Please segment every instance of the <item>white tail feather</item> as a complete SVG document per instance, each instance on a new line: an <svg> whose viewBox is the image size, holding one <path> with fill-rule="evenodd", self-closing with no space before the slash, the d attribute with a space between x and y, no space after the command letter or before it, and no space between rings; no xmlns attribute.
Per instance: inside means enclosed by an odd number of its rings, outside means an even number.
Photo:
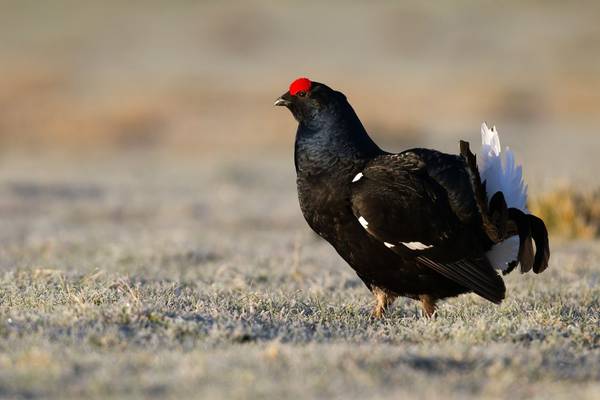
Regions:
<svg viewBox="0 0 600 400"><path fill-rule="evenodd" d="M517 208L527 213L527 188L522 176L522 167L515 163L513 152L507 147L502 154L498 133L495 126L490 130L484 122L481 127L482 141L482 146L478 163L478 167L482 182L486 182L486 190L489 201L494 194L499 191L503 193L507 206ZM493 246L491 250L485 254L494 267L501 270L505 270L510 262L516 261L519 247L519 241L517 235Z"/></svg>

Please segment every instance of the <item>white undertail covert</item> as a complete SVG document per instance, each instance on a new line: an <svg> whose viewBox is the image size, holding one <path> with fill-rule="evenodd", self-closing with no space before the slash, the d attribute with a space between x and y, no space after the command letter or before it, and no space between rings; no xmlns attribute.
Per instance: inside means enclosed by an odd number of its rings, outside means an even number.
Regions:
<svg viewBox="0 0 600 400"><path fill-rule="evenodd" d="M480 155L477 160L479 172L482 182L486 182L486 189L488 202L496 192L501 191L504 195L507 206L519 209L527 214L527 186L523 179L521 166L516 164L513 152L507 146L502 153L499 138L495 125L491 130L484 122L481 127L482 145ZM519 245L519 236L513 236L506 240L493 246L486 256L494 268L504 270L508 267L508 263L517 260Z"/></svg>

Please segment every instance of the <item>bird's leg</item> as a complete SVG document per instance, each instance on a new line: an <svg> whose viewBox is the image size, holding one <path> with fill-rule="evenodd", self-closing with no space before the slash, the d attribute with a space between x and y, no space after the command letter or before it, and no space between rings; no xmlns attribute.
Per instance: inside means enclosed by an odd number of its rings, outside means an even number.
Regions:
<svg viewBox="0 0 600 400"><path fill-rule="evenodd" d="M372 317L378 319L382 318L387 308L393 303L397 296L386 290L375 286L372 288L372 292L374 295L376 300L376 304L372 312Z"/></svg>
<svg viewBox="0 0 600 400"><path fill-rule="evenodd" d="M434 314L436 310L436 303L437 299L429 295L421 295L420 294L419 299L421 301L423 310L425 314L428 318L431 318Z"/></svg>

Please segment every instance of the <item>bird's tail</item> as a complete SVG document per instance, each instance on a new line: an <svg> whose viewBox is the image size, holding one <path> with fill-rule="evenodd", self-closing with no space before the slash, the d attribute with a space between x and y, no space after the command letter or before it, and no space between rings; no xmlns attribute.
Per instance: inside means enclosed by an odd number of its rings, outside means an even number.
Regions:
<svg viewBox="0 0 600 400"><path fill-rule="evenodd" d="M490 130L485 123L481 125L482 145L478 162L478 167L482 182L486 182L486 188L488 195L488 201L490 201L492 196L499 191L503 193L507 206L511 208L516 208L527 214L527 186L523 179L521 166L516 164L513 152L507 146L504 153L502 154L498 133L495 126Z"/></svg>
<svg viewBox="0 0 600 400"><path fill-rule="evenodd" d="M490 217L495 223L501 233L502 240L497 242L486 255L492 265L506 273L510 272L517 264L521 264L521 271L526 272L533 268L534 272L538 273L547 268L549 254L548 233L542 220L529 214L527 207L527 186L523 180L522 167L516 164L513 152L507 147L502 153L499 137L495 127L490 130L484 122L481 127L482 141L482 147L477 165L482 184L487 196ZM532 238L535 243L536 249L534 257Z"/></svg>

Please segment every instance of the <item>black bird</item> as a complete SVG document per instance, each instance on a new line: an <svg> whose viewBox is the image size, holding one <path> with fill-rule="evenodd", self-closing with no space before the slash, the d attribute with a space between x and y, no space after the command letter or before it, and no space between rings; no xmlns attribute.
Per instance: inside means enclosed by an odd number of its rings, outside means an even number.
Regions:
<svg viewBox="0 0 600 400"><path fill-rule="evenodd" d="M473 292L494 303L500 303L505 297L505 284L496 269L508 274L519 264L522 272L532 270L538 274L547 268L550 253L547 231L542 220L528 213L526 206L527 190L522 178L521 167L515 165L513 155L508 149L501 153L497 131L482 124L483 145L479 168L467 142L460 141L460 156L422 148L411 149L395 154L383 151L371 139L344 94L320 83L300 78L292 82L288 91L276 100L275 105L287 107L299 123L295 143L295 163L299 201L303 215L312 229L331 244L339 254L354 270L375 296L376 304L372 314L379 318L398 296L404 296L421 301L426 316L433 315L437 300L469 292Z"/></svg>

